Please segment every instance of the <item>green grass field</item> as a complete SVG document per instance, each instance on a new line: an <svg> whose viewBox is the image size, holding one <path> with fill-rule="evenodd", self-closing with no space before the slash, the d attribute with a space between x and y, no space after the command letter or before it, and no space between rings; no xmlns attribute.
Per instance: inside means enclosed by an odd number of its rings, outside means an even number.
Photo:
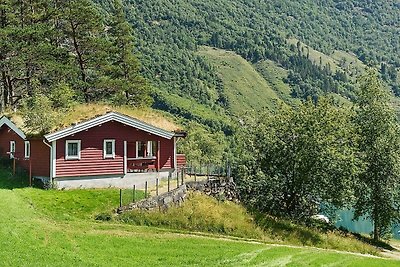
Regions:
<svg viewBox="0 0 400 267"><path fill-rule="evenodd" d="M247 241L235 238L187 233L152 227L136 226L115 222L96 222L93 217L98 211L118 206L119 199L114 197L115 189L82 191L81 190L67 191L44 190L27 188L3 169L0 173L0 266L254 266L258 265L269 266L400 266L398 261L354 254L303 247L295 247Z"/></svg>
<svg viewBox="0 0 400 267"><path fill-rule="evenodd" d="M225 93L228 97L231 109L234 114L240 114L249 109L258 110L265 108L274 108L279 98L277 94L261 75L256 71L252 65L240 56L230 51L204 46L202 46L197 53L203 56L215 67L217 72L222 79L225 89Z"/></svg>

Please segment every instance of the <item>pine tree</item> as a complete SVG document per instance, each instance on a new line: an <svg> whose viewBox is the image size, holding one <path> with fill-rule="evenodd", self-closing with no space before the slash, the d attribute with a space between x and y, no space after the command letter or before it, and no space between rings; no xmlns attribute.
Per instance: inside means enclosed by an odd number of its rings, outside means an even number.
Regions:
<svg viewBox="0 0 400 267"><path fill-rule="evenodd" d="M120 0L115 0L114 3L110 26L109 33L112 44L111 53L111 61L110 76L112 79L109 84L117 96L115 99L118 104L127 104L137 106L148 105L151 100L149 93L150 93L150 88L147 82L140 73L140 63L133 52L134 46L134 40L132 28L126 20L122 4Z"/></svg>
<svg viewBox="0 0 400 267"><path fill-rule="evenodd" d="M107 63L108 53L108 43L104 37L105 32L105 28L102 17L92 1L88 0L68 0L61 6L63 15L62 20L62 28L68 41L66 43L70 52L74 54L76 61L76 67L79 78L78 86L83 93L85 100L88 101L96 97L97 92L96 88L96 84L102 73L101 71Z"/></svg>

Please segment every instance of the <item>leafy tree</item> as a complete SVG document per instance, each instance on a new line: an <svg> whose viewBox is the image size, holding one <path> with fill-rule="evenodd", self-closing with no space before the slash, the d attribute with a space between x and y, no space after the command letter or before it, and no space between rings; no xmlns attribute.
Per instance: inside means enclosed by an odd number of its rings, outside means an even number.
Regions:
<svg viewBox="0 0 400 267"><path fill-rule="evenodd" d="M247 203L257 209L274 215L295 218L299 219L317 212L321 202L327 203L340 208L350 199L354 178L359 166L356 154L356 149L352 144L354 134L351 122L351 111L334 105L328 99L322 98L315 104L310 100L296 108L282 106L276 114L264 114L244 124L239 135L239 141L241 145L240 158L236 176L240 178L241 195Z"/></svg>
<svg viewBox="0 0 400 267"><path fill-rule="evenodd" d="M390 103L390 95L384 88L374 72L370 72L362 77L358 97L358 103L357 116L356 120L360 137L359 144L362 158L366 165L366 169L359 177L356 193L357 200L355 206L355 217L358 218L364 215L371 219L374 225L374 230L373 235L375 240L380 239L390 228L393 223L400 222L400 157L399 153L400 145L400 133L395 112Z"/></svg>
<svg viewBox="0 0 400 267"><path fill-rule="evenodd" d="M224 136L221 132L211 133L196 123L191 123L188 128L188 136L184 139L183 143L180 148L184 152L186 156L188 161L194 166L200 166L204 163L208 167L211 165L216 165L221 164L227 147L227 144Z"/></svg>
<svg viewBox="0 0 400 267"><path fill-rule="evenodd" d="M77 96L76 92L66 83L65 82L61 82L61 83L55 85L55 86L51 91L49 95L49 97L52 102L52 106L56 109L60 110L62 109L67 110L74 106L75 103L76 105Z"/></svg>
<svg viewBox="0 0 400 267"><path fill-rule="evenodd" d="M25 128L29 130L29 132L37 134L44 134L49 132L53 128L56 123L58 114L54 110L52 101L46 96L42 94L34 94L33 96L24 101L23 106L24 106L23 111L24 122Z"/></svg>

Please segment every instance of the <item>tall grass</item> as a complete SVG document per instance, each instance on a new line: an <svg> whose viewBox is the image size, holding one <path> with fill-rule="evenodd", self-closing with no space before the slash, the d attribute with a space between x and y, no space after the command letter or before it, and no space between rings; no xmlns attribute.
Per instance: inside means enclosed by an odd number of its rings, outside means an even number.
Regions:
<svg viewBox="0 0 400 267"><path fill-rule="evenodd" d="M356 239L352 234L345 234L337 230L329 229L323 230L315 228L299 225L292 222L264 215L258 214L254 216L248 213L245 208L240 205L230 202L220 202L213 198L197 193L192 193L186 201L179 207L173 207L164 212L160 211L143 211L137 210L125 213L116 218L119 221L130 224L163 227L174 229L205 232L210 233L221 234L245 238L257 239L263 242L270 242L303 246L309 246L355 252L373 254L378 254L378 250L369 244Z"/></svg>
<svg viewBox="0 0 400 267"><path fill-rule="evenodd" d="M263 239L263 233L253 222L251 217L242 206L229 202L218 202L217 200L198 193L192 193L184 203L179 207L173 207L164 212L154 211L141 211L137 210L125 213L119 216L119 220L123 222L137 225L158 226L166 227L176 229L183 229L193 231L202 231L210 233L225 234L240 237Z"/></svg>

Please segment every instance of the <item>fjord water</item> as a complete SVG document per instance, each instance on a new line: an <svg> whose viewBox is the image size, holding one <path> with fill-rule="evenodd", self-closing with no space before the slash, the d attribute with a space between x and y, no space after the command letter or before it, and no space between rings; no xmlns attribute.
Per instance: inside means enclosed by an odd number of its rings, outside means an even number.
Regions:
<svg viewBox="0 0 400 267"><path fill-rule="evenodd" d="M373 225L371 221L367 219L361 219L354 221L353 220L353 214L354 214L352 210L342 210L338 212L338 219L335 225L338 227L342 226L352 232L360 233L364 233L368 234L372 233L373 229ZM392 228L392 230L393 238L398 239L400 239L400 226L396 225L395 224Z"/></svg>

